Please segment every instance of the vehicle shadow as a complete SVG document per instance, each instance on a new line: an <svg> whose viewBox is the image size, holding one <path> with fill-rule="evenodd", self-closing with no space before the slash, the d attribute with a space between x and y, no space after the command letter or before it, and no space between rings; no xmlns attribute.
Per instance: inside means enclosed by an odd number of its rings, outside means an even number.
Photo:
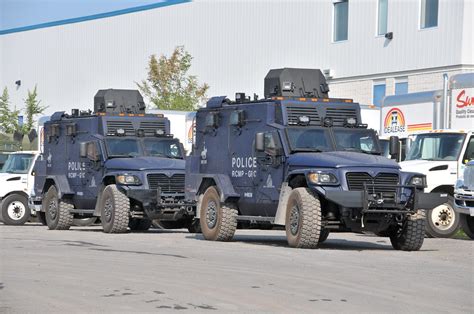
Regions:
<svg viewBox="0 0 474 314"><path fill-rule="evenodd" d="M331 237L324 242L319 244L318 249L323 250L341 250L354 251L375 250L386 251L393 250L390 240L381 238L382 240L378 241L375 243L364 241L352 241L343 239L331 238ZM281 235L235 235L232 242L244 243L254 245L261 245L277 247L284 247L290 249L285 236ZM190 238L205 241L204 237L200 234L195 234L187 237Z"/></svg>

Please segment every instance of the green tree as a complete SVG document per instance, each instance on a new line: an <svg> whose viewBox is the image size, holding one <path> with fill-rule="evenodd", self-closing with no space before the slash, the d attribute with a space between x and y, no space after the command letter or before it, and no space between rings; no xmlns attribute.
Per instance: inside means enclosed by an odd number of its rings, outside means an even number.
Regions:
<svg viewBox="0 0 474 314"><path fill-rule="evenodd" d="M185 50L183 46L177 46L170 57L162 55L157 59L155 55L150 56L147 69L148 73L147 78L140 83L136 83L138 87L141 91L157 109L169 110L192 111L196 109L198 102L206 98L206 93L209 87L206 83L200 85L196 76L186 74L191 66L192 56Z"/></svg>
<svg viewBox="0 0 474 314"><path fill-rule="evenodd" d="M16 108L13 110L10 109L10 103L8 91L7 87L5 87L1 96L0 97L0 127L4 133L12 133L18 129L18 120L19 110L16 110Z"/></svg>
<svg viewBox="0 0 474 314"><path fill-rule="evenodd" d="M36 98L38 97L36 84L33 91L28 90L28 94L25 100L25 109L24 109L26 116L26 121L23 125L22 130L23 134L28 134L34 127L35 121L34 119L35 115L42 114L47 107L47 106L40 106L41 101Z"/></svg>

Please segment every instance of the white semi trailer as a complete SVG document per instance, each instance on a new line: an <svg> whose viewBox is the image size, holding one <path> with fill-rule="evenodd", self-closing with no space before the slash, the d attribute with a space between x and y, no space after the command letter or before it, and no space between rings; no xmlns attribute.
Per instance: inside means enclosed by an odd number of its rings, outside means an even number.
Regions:
<svg viewBox="0 0 474 314"><path fill-rule="evenodd" d="M397 136L410 139L406 142L408 146L406 160L400 163L403 170L420 172L426 175L427 181L427 192L444 192L450 195L448 202L428 211L427 215L426 234L435 237L450 237L456 233L463 218L454 208L454 184L461 175L467 162L474 158L474 73L466 73L452 76L449 81L445 75L445 90L386 97L382 102L381 119L381 136Z"/></svg>

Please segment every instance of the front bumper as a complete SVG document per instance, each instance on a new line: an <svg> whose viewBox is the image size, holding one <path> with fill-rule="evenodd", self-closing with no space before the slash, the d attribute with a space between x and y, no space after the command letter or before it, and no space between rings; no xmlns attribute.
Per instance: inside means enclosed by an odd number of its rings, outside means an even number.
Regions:
<svg viewBox="0 0 474 314"><path fill-rule="evenodd" d="M195 203L184 200L184 194L161 194L160 189L154 190L148 189L132 188L125 186L119 186L119 189L128 197L141 203L144 211L150 219L158 218L165 213L173 215L177 217L179 215L195 215Z"/></svg>
<svg viewBox="0 0 474 314"><path fill-rule="evenodd" d="M455 193L454 196L454 210L462 214L466 214L472 216L474 216L474 191L462 191L462 193Z"/></svg>
<svg viewBox="0 0 474 314"><path fill-rule="evenodd" d="M360 209L362 214L379 213L388 213L395 214L410 213L414 214L419 209L431 209L447 202L447 194L443 193L425 193L418 190L413 186L402 185L392 186L397 189L397 193L374 193L370 192L372 188L371 185L366 185L362 191L336 191L334 190L326 191L325 195L327 199L345 208L355 208Z"/></svg>
<svg viewBox="0 0 474 314"><path fill-rule="evenodd" d="M41 204L35 204L33 198L34 197L29 197L28 200L28 205L32 215L36 215L36 213L41 211Z"/></svg>

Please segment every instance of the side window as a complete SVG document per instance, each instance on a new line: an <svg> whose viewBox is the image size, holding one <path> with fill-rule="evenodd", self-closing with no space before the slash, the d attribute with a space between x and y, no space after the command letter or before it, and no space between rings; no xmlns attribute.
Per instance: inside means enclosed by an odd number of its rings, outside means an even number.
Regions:
<svg viewBox="0 0 474 314"><path fill-rule="evenodd" d="M386 86L385 81L375 81L373 87L373 105L377 107L381 107L383 98L385 97L386 93Z"/></svg>
<svg viewBox="0 0 474 314"><path fill-rule="evenodd" d="M333 41L336 42L346 40L348 39L348 15L349 13L348 0L338 0L334 2L333 31Z"/></svg>
<svg viewBox="0 0 474 314"><path fill-rule="evenodd" d="M462 163L465 164L471 160L474 160L474 136L471 136L469 140L469 142L464 155L463 158Z"/></svg>
<svg viewBox="0 0 474 314"><path fill-rule="evenodd" d="M438 24L438 12L439 0L421 0L420 21L420 28L423 29L432 27L436 27Z"/></svg>
<svg viewBox="0 0 474 314"><path fill-rule="evenodd" d="M266 132L264 135L264 141L265 153L272 156L276 156L281 154L282 152L282 147L278 133L274 131L275 132Z"/></svg>

